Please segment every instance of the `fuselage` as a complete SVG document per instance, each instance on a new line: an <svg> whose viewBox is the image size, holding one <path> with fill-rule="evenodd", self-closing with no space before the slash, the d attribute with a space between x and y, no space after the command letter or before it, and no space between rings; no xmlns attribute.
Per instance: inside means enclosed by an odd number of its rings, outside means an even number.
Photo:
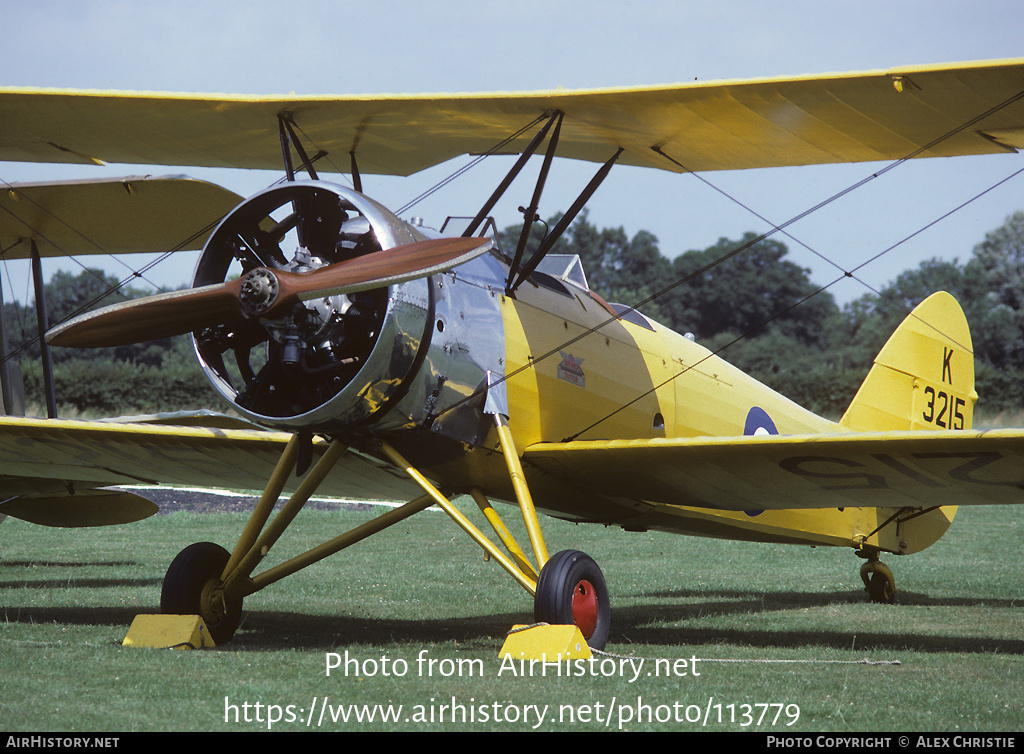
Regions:
<svg viewBox="0 0 1024 754"><path fill-rule="evenodd" d="M199 357L215 386L245 416L266 426L336 436L362 452L376 454L375 440L383 438L444 489L458 493L477 489L494 499L516 500L494 428L494 414L505 416L517 449L572 440L677 438L842 432L845 428L808 411L740 371L698 343L625 307L607 304L588 288L578 257L551 255L514 292L507 289L511 260L497 249L446 272L359 294L306 303L307 314L267 324L269 362L258 374L235 374L216 341L198 342ZM891 510L824 508L798 511L727 511L687 506L683 495L677 505L654 505L638 499L593 494L572 481L528 467L524 469L537 509L572 520L736 539L859 547L870 534L869 546L899 552L921 549L893 533L873 533ZM197 286L223 277L234 247L270 208L295 203L320 204L326 216L340 207L338 244L295 254L306 267L336 263L335 257L372 237L380 249L437 236L436 232L402 222L378 204L350 190L320 182L266 191L245 203L212 236L196 277ZM289 365L274 364L288 345L295 355ZM939 535L952 516L938 516Z"/></svg>

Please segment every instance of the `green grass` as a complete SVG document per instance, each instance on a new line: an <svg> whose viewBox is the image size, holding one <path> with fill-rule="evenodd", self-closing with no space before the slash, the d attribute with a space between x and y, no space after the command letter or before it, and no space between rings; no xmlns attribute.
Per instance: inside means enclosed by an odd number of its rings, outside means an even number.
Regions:
<svg viewBox="0 0 1024 754"><path fill-rule="evenodd" d="M603 567L611 591L614 623L608 653L645 659L641 676L517 677L501 670L498 652L511 625L532 621L532 602L441 513L427 512L248 598L241 628L231 643L195 653L120 646L134 615L158 610L161 579L173 555L193 541L208 540L231 546L245 522L241 515L174 513L129 526L89 530L52 530L8 519L0 530L0 727L9 731L246 731L266 728L267 707L250 706L247 723L243 703L273 705L302 719L278 721L273 730L305 730L310 707L323 704L403 705L401 723L326 722L319 730L529 730L536 721L521 719L525 705L548 705L544 730L599 730L613 699L619 711L606 728L637 730L699 730L702 724L684 720L712 709L710 730L811 731L1015 731L1024 728L1023 574L1018 565L1024 539L1024 512L1014 509L962 509L947 537L920 555L888 559L900 590L896 605L869 605L857 572L861 562L849 551L744 544L544 521L550 551L571 547L591 553ZM269 559L273 564L370 517L365 511L303 511ZM798 705L800 718L792 726L771 707L760 727L742 725L743 704ZM687 660L697 656L700 676L656 677L647 675L656 659ZM329 652L360 660L360 673L325 673ZM558 722L569 710L599 712L602 722ZM477 722L448 722L453 696ZM483 706L492 717L496 706L504 717L517 710L520 720L481 722ZM409 667L403 677L380 672L382 659ZM418 671L417 657L435 660L433 675ZM460 661L476 661L448 678L440 673ZM635 720L637 705L654 720ZM683 722L657 720L678 713ZM419 708L429 721L413 720Z"/></svg>

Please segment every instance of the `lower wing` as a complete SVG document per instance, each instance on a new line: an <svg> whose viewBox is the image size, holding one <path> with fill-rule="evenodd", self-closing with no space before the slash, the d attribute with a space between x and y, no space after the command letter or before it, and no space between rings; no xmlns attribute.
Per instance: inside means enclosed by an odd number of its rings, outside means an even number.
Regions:
<svg viewBox="0 0 1024 754"><path fill-rule="evenodd" d="M525 452L524 462L598 496L611 496L664 504L737 511L843 508L892 508L1024 503L1024 430L847 433L826 435L590 441L531 445Z"/></svg>
<svg viewBox="0 0 1024 754"><path fill-rule="evenodd" d="M263 490L291 435L254 429L0 417L0 513L51 526L79 526L127 523L156 513L155 505L133 493L105 488L117 485L182 485L234 490ZM333 472L318 489L318 494L364 500L409 499L412 483L393 468L353 451L344 454ZM314 441L312 451L314 462L327 445ZM295 475L285 489L295 489L299 480Z"/></svg>

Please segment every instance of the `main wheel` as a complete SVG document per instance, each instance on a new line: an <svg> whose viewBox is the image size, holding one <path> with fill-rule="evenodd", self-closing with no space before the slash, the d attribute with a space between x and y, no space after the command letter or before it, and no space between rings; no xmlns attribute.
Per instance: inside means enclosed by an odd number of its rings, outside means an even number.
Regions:
<svg viewBox="0 0 1024 754"><path fill-rule="evenodd" d="M240 598L231 599L226 597L220 577L231 555L222 547L210 542L200 542L189 546L180 552L171 563L164 580L161 595L161 612L165 614L184 615L198 615L202 617L215 643L219 644L229 641L235 633L241 618L242 602Z"/></svg>
<svg viewBox="0 0 1024 754"><path fill-rule="evenodd" d="M553 555L543 567L539 576L535 598L535 621L553 624L576 624L592 649L603 649L608 639L610 628L610 604L605 580L600 569L594 560L584 553L573 550L564 550Z"/></svg>

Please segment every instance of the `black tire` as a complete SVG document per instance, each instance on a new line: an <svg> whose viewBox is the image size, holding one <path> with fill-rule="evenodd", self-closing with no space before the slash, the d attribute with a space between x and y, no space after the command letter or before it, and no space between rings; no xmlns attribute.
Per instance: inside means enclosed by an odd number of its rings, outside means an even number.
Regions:
<svg viewBox="0 0 1024 754"><path fill-rule="evenodd" d="M209 542L201 542L188 546L178 554L169 567L162 586L160 609L162 614L185 615L198 615L202 617L215 643L220 644L229 641L235 633L241 619L242 599L220 599L203 601L203 595L208 585L219 581L230 555L223 547Z"/></svg>
<svg viewBox="0 0 1024 754"><path fill-rule="evenodd" d="M552 555L542 569L538 581L535 599L535 621L559 625L577 625L589 645L592 649L603 649L607 642L610 630L610 603L605 580L600 569L594 560L584 553L573 550L565 550Z"/></svg>
<svg viewBox="0 0 1024 754"><path fill-rule="evenodd" d="M892 603L895 597L895 589L890 579L884 572L879 571L875 571L870 574L867 589L871 603L887 604Z"/></svg>

